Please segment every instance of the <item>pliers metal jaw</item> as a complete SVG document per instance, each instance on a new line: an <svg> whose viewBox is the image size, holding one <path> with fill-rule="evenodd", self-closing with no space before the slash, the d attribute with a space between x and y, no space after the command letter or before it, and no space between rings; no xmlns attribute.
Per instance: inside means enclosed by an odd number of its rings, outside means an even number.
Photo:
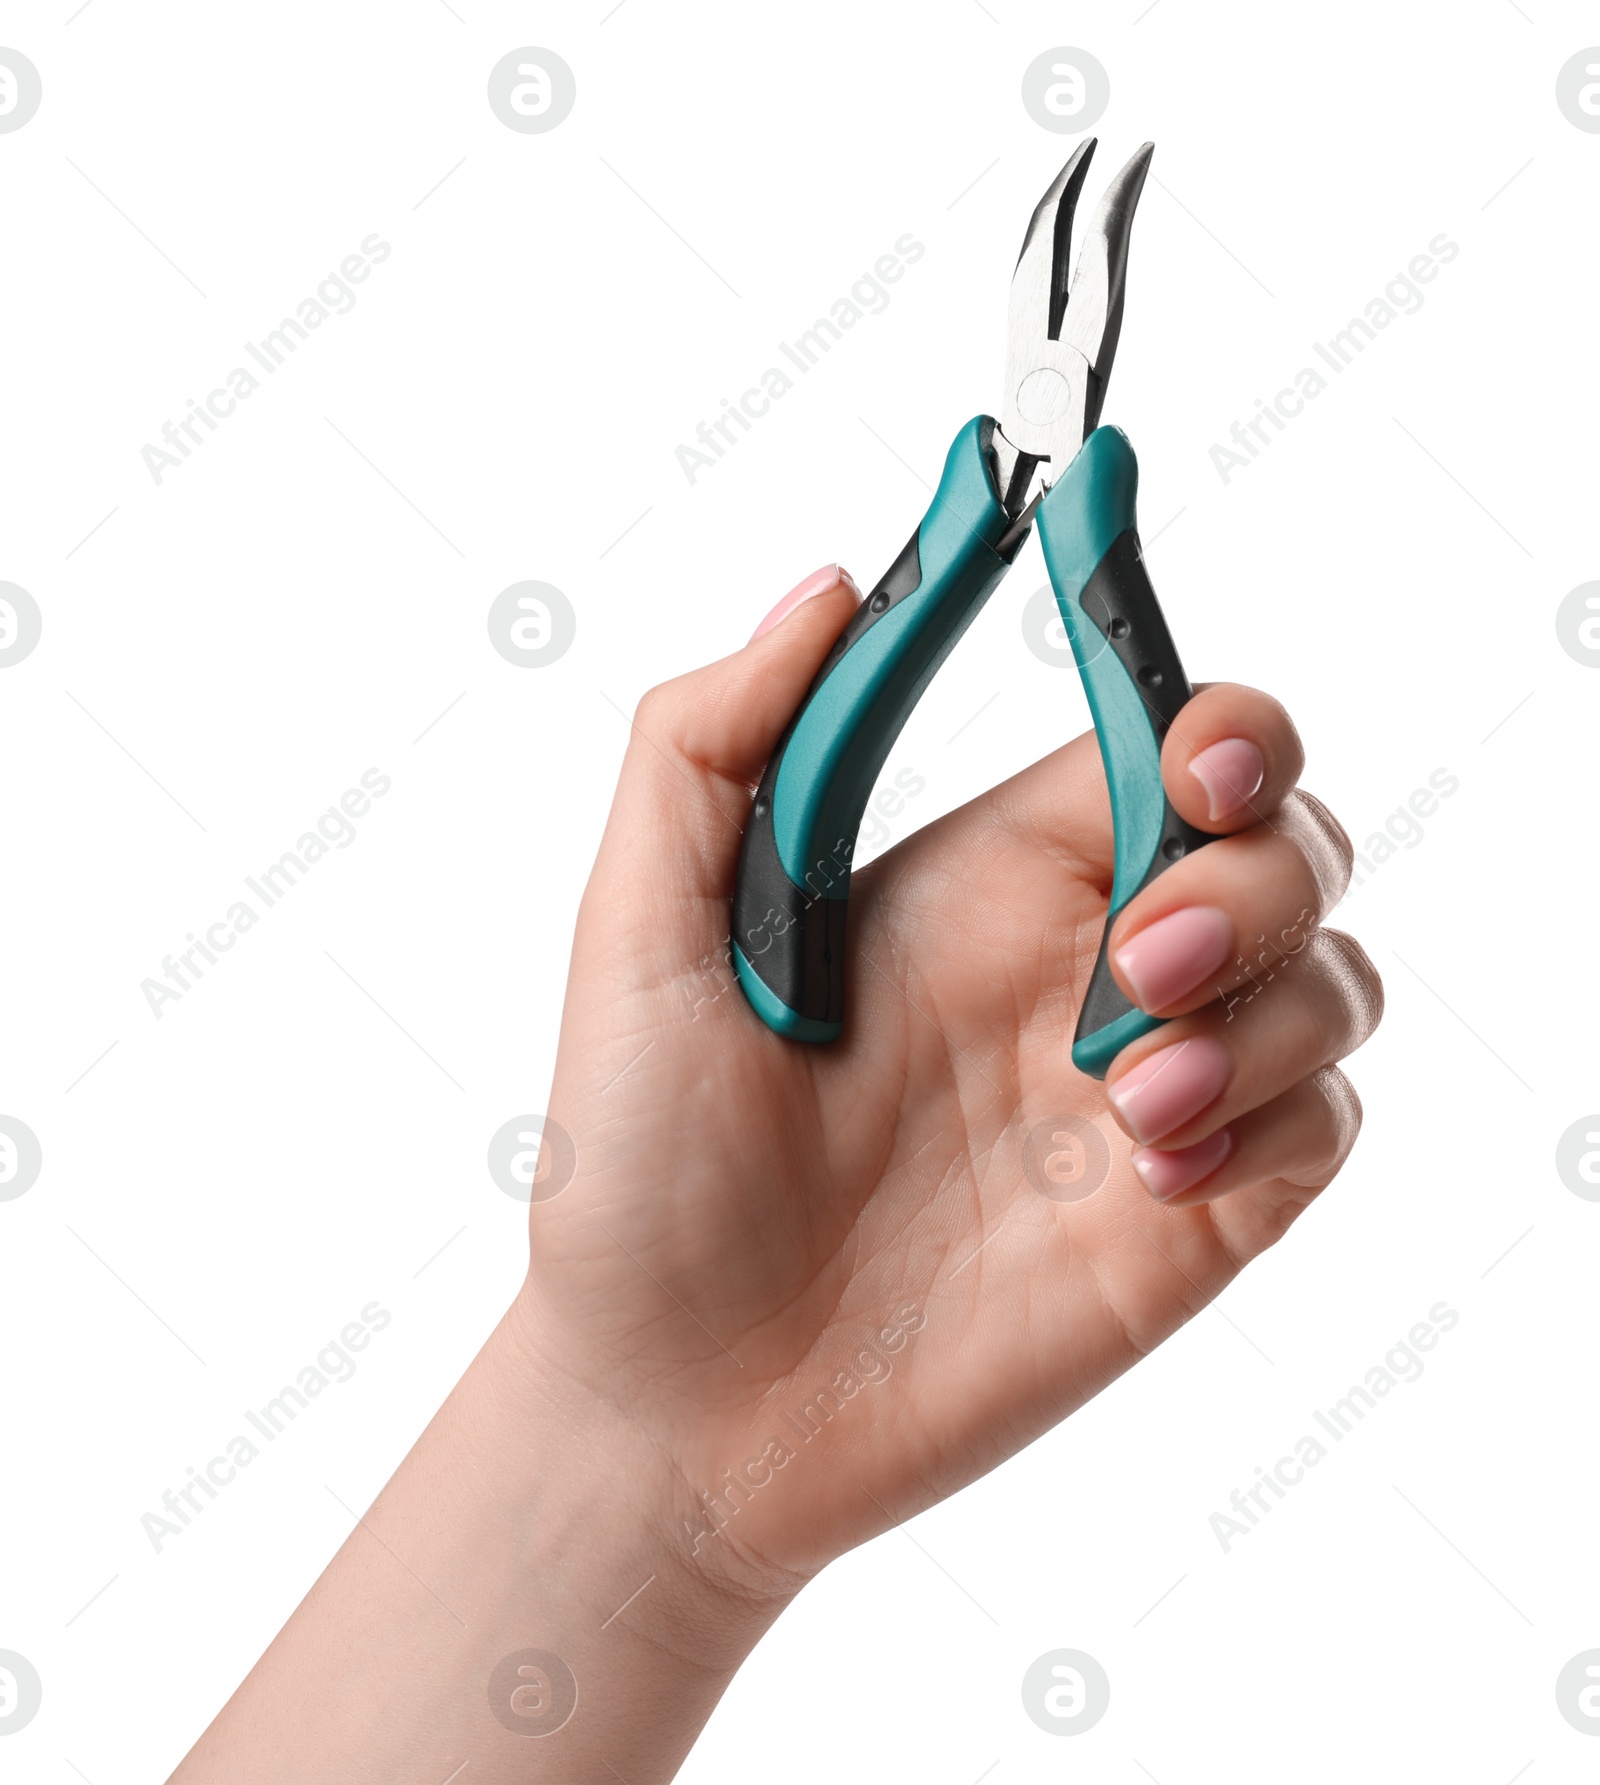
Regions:
<svg viewBox="0 0 1600 1785"><path fill-rule="evenodd" d="M1162 789L1159 752L1168 728L1191 691L1144 568L1135 522L1136 460L1120 430L1097 425L1121 326L1128 241L1153 146L1145 144L1108 186L1080 248L1075 277L1067 279L1073 216L1095 142L1090 138L1074 152L1033 213L1012 282L1002 417L977 416L955 436L937 492L919 528L839 637L766 766L745 831L734 898L731 943L735 968L750 1005L771 1030L796 1041L826 1044L841 1034L845 1012L848 892L857 831L874 782L910 711L1035 526L1099 737L1114 813L1115 863L1106 928L1131 897L1174 862L1211 839L1176 816ZM1078 1070L1101 1078L1118 1050L1159 1021L1129 1005L1110 973L1103 937L1071 1053Z"/></svg>
<svg viewBox="0 0 1600 1785"><path fill-rule="evenodd" d="M1121 328L1128 249L1133 217L1154 151L1146 142L1106 188L1080 249L1075 277L1067 279L1074 213L1097 140L1091 138L1080 144L1034 209L1011 283L1002 414L993 444L997 480L1009 513L1024 512L1062 472L1097 424Z"/></svg>

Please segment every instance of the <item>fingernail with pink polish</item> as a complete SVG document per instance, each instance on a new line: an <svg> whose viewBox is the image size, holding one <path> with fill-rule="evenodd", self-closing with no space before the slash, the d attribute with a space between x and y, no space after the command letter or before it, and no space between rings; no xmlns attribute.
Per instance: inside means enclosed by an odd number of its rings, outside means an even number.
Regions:
<svg viewBox="0 0 1600 1785"><path fill-rule="evenodd" d="M1194 1187L1219 1168L1233 1150L1231 1130L1224 1128L1187 1148L1165 1151L1141 1146L1132 1155L1132 1163L1150 1195L1158 1201L1166 1201Z"/></svg>
<svg viewBox="0 0 1600 1785"><path fill-rule="evenodd" d="M853 579L836 564L828 564L801 581L772 608L752 634L752 641L768 633L805 601L842 583L858 594Z"/></svg>
<svg viewBox="0 0 1600 1785"><path fill-rule="evenodd" d="M1211 745L1191 758L1189 768L1207 795L1210 821L1217 822L1234 817L1246 808L1262 786L1265 769L1262 753L1252 741L1229 737Z"/></svg>
<svg viewBox="0 0 1600 1785"><path fill-rule="evenodd" d="M1222 1044L1209 1036L1198 1036L1161 1048L1107 1086L1107 1097L1136 1142L1150 1142L1181 1127L1210 1105L1225 1089L1233 1069L1232 1055Z"/></svg>
<svg viewBox="0 0 1600 1785"><path fill-rule="evenodd" d="M1176 1003L1220 970L1234 952L1232 923L1225 913L1214 907L1199 906L1180 909L1144 927L1115 952L1114 961L1141 1009L1154 1014Z"/></svg>

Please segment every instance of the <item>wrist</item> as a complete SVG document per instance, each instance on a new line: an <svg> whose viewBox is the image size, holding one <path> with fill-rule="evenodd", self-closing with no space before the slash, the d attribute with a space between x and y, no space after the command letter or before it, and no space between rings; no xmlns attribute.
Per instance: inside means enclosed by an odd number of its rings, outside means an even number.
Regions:
<svg viewBox="0 0 1600 1785"><path fill-rule="evenodd" d="M173 1779L271 1785L286 1777L310 1785L380 1777L399 1785L432 1785L470 1761L476 1785L603 1785L668 1777L687 1752L737 1667L786 1601L728 1591L688 1562L677 1533L672 1465L623 1411L551 1366L519 1297L318 1583ZM298 1714L286 1725L273 1709L289 1702ZM271 1722L271 1744L256 1737Z"/></svg>
<svg viewBox="0 0 1600 1785"><path fill-rule="evenodd" d="M702 1704L695 1730L746 1656L802 1586L804 1581L758 1565L701 1535L708 1525L700 1491L687 1477L674 1447L623 1394L596 1387L569 1368L568 1353L524 1287L473 1367L484 1379L460 1385L489 1431L485 1443L501 1460L508 1488L534 1530L526 1556L531 1593L554 1571L561 1577L559 1633L574 1651L567 1664L588 1670L594 1687L586 1704L599 1728L610 1731L640 1714L640 1668L647 1668L655 1689L685 1705Z"/></svg>

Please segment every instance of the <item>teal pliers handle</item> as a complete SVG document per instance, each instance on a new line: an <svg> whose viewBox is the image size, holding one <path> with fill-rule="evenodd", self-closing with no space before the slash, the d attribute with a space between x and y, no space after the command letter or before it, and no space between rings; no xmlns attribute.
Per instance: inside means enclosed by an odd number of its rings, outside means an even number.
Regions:
<svg viewBox="0 0 1600 1785"><path fill-rule="evenodd" d="M744 836L734 900L731 943L735 968L749 1002L771 1030L797 1041L828 1042L840 1034L844 1012L846 916L851 863L864 806L893 742L934 674L1009 567L1027 532L1008 518L991 471L992 419L980 416L963 428L950 448L940 485L916 533L842 633L765 768ZM1143 566L1133 519L1137 472L1131 447L1118 429L1097 429L1036 509L1046 562L1091 705L1111 791L1117 841L1109 922L1140 887L1208 838L1173 814L1160 784L1160 740L1190 691ZM1130 1006L1109 974L1103 939L1072 1053L1079 1069L1101 1078L1118 1049L1158 1021Z"/></svg>
<svg viewBox="0 0 1600 1785"><path fill-rule="evenodd" d="M995 550L1011 526L989 468L993 420L982 416L965 425L951 445L938 489L917 531L841 634L765 769L744 835L733 908L731 943L736 972L753 1008L770 1029L795 1040L826 1043L839 1035L844 1011L845 924L852 857L864 806L891 746L931 678L1007 569L1013 547L1003 559Z"/></svg>
<svg viewBox="0 0 1600 1785"><path fill-rule="evenodd" d="M1091 433L1075 458L1039 504L1035 518L1056 601L1084 685L1104 763L1114 824L1113 884L1099 952L1080 1014L1071 1057L1079 1070L1100 1079L1123 1046L1159 1026L1160 1020L1131 1005L1110 972L1106 947L1113 922L1129 900L1170 866L1214 838L1178 817L1166 796L1161 779L1161 750L1167 731L1192 692L1145 568L1136 526L1137 460L1124 433L1106 425Z"/></svg>

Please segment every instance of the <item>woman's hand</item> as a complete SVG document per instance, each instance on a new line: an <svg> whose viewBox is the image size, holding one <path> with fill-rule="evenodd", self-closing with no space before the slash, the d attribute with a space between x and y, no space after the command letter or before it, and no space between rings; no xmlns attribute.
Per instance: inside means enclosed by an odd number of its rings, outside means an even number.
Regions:
<svg viewBox="0 0 1600 1785"><path fill-rule="evenodd" d="M1382 1005L1378 976L1353 941L1319 927L1349 875L1349 842L1318 803L1295 789L1301 746L1277 703L1238 686L1204 688L1183 711L1162 757L1168 797L1185 819L1227 836L1172 867L1120 914L1112 940L1117 976L1133 1001L1174 1021L1124 1050L1102 1086L1072 1069L1071 1040L1107 909L1113 835L1096 742L1088 735L901 844L853 881L847 1027L830 1048L781 1041L750 1012L727 964L729 901L753 782L857 599L834 572L809 580L735 656L653 691L641 704L608 827L580 912L548 1128L532 1190L530 1271L516 1302L379 1499L176 1776L186 1782L431 1785L450 1779L644 1785L671 1776L744 1656L797 1589L832 1558L969 1482L1071 1412L1175 1330L1276 1239L1340 1168L1360 1125L1357 1098L1334 1063L1367 1037Z"/></svg>
<svg viewBox="0 0 1600 1785"><path fill-rule="evenodd" d="M1339 1169L1359 1130L1360 1104L1335 1062L1366 1039L1381 1012L1381 983L1358 945L1319 924L1347 885L1351 845L1323 806L1296 788L1303 752L1278 703L1237 685L1205 687L1184 709L1162 756L1166 792L1183 818L1226 837L1172 867L1120 914L1111 943L1118 981L1137 1005L1176 1020L1124 1050L1102 1086L1073 1070L1070 1042L1106 915L1114 839L1096 739L1088 734L897 846L852 881L847 1027L834 1046L797 1045L767 1032L748 1007L728 965L729 900L753 783L858 597L848 579L822 574L823 587L730 658L653 690L641 703L609 823L579 918L551 1109L575 1146L576 1174L556 1198L533 1202L524 1327L548 1371L611 1407L645 1439L685 1564L747 1596L786 1596L834 1556L955 1491L1059 1421L1173 1332L1279 1236Z"/></svg>

